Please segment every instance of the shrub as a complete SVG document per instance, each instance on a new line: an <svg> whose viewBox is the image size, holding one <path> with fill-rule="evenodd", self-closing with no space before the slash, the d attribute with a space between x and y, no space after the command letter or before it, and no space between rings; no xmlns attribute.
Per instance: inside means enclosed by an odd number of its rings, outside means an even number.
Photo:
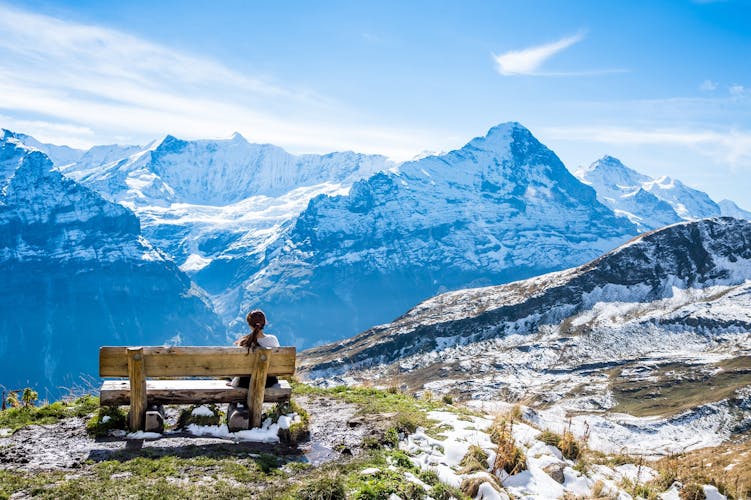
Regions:
<svg viewBox="0 0 751 500"><path fill-rule="evenodd" d="M393 495L407 499L421 499L425 498L426 494L425 490L418 484L408 481L399 473L388 471L384 471L376 477L368 480L357 490L353 498L359 500L387 500Z"/></svg>
<svg viewBox="0 0 751 500"><path fill-rule="evenodd" d="M22 393L22 400L24 407L28 408L33 407L35 403L38 399L38 393L32 389L26 386Z"/></svg>
<svg viewBox="0 0 751 500"><path fill-rule="evenodd" d="M393 448L398 448L399 437L397 429L395 427L391 427L384 433L383 444L384 444Z"/></svg>
<svg viewBox="0 0 751 500"><path fill-rule="evenodd" d="M98 437L107 435L110 430L119 429L125 429L127 424L127 417L125 412L118 407L114 406L101 407L95 412L93 417L86 423L87 432Z"/></svg>
<svg viewBox="0 0 751 500"><path fill-rule="evenodd" d="M422 415L412 412L403 411L398 413L396 420L396 429L398 433L411 434L415 432L419 426L423 425L422 419Z"/></svg>
<svg viewBox="0 0 751 500"><path fill-rule="evenodd" d="M511 421L518 421L522 420L523 412L522 414L521 405L517 404L513 406L509 412L508 416Z"/></svg>
<svg viewBox="0 0 751 500"><path fill-rule="evenodd" d="M427 469L419 472L418 478L425 483L430 486L434 486L440 482L438 474L432 469Z"/></svg>
<svg viewBox="0 0 751 500"><path fill-rule="evenodd" d="M454 401L453 397L449 394L446 394L442 396L442 402L446 404L451 405L455 402Z"/></svg>
<svg viewBox="0 0 751 500"><path fill-rule="evenodd" d="M394 450L391 454L392 459L394 464L399 467L410 470L416 469L414 465L407 454L400 450Z"/></svg>
<svg viewBox="0 0 751 500"><path fill-rule="evenodd" d="M459 499L466 498L464 494L459 490L457 489L439 482L432 487L429 493L430 497L436 500L444 500Z"/></svg>
<svg viewBox="0 0 751 500"><path fill-rule="evenodd" d="M607 492L606 484L600 479L595 481L592 487L592 497L599 498L605 496Z"/></svg>
<svg viewBox="0 0 751 500"><path fill-rule="evenodd" d="M495 478L489 475L479 475L474 477L466 478L461 482L460 490L467 496L473 498L477 497L480 486L484 483L490 484L495 491L500 491L500 486L495 482Z"/></svg>
<svg viewBox="0 0 751 500"><path fill-rule="evenodd" d="M558 447L560 442L562 438L561 435L554 432L548 430L544 430L538 437L537 439L541 441L550 446Z"/></svg>

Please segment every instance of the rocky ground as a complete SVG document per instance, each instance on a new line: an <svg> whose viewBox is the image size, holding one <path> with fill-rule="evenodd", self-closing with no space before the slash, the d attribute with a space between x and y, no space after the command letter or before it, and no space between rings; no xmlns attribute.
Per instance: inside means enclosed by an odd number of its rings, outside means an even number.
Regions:
<svg viewBox="0 0 751 500"><path fill-rule="evenodd" d="M361 453L363 437L381 434L385 431L382 416L356 417L358 406L331 397L311 396L296 399L297 403L310 413L310 438L296 446L208 437L197 437L182 431L166 432L161 439L128 439L124 436L109 436L101 438L94 438L86 432L86 418L68 418L54 424L44 425L34 425L21 429L9 436L0 438L0 467L30 471L79 469L89 461L124 460L146 454L151 457L166 455L185 457L205 456L210 457L245 456L264 453L274 454L289 461L300 461L317 465L344 457L355 456ZM167 423L176 424L178 411L173 408L167 410Z"/></svg>

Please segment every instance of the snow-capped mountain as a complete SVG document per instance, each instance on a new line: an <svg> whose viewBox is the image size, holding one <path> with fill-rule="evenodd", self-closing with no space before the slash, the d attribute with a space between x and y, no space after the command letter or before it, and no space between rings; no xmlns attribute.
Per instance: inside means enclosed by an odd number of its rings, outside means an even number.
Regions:
<svg viewBox="0 0 751 500"><path fill-rule="evenodd" d="M257 270L264 252L305 208L309 200L319 195L346 193L354 181L394 165L384 157L345 152L322 155L293 155L274 145L249 143L238 133L229 139L186 141L169 136L144 148L118 151L105 150L96 157L91 150L77 163L61 168L66 175L97 191L106 198L133 209L140 219L144 234L148 239L171 256L180 267L213 294L218 311L229 320L237 314L238 286ZM107 153L107 161L102 160L103 153Z"/></svg>
<svg viewBox="0 0 751 500"><path fill-rule="evenodd" d="M349 183L389 166L386 157L345 152L322 155L293 155L274 145L250 143L236 132L230 139L188 141L169 136L139 151L131 151L129 155L113 156L117 161L106 163L99 161L84 161L64 168L64 173L101 193L111 200L136 206L168 206L174 203L208 206L228 206L255 196L277 197L301 187L331 182Z"/></svg>
<svg viewBox="0 0 751 500"><path fill-rule="evenodd" d="M73 163L77 161L84 155L84 151L66 146L43 143L32 137L22 133L18 133L5 129L0 129L0 142L6 143L10 141L14 142L29 149L33 149L45 153L52 161L56 165L65 165Z"/></svg>
<svg viewBox="0 0 751 500"><path fill-rule="evenodd" d="M313 198L290 231L266 250L265 260L244 287L241 311L260 303L269 309L274 330L302 345L344 337L393 317L407 307L442 291L506 282L576 265L593 258L634 236L637 228L596 201L595 192L572 176L553 152L537 141L527 129L514 122L492 128L486 136L473 139L464 148L439 156L431 156L355 183L347 196Z"/></svg>
<svg viewBox="0 0 751 500"><path fill-rule="evenodd" d="M42 152L29 150L17 140L7 136L0 143L3 190L0 199L0 293L0 383L8 387L34 386L53 390L80 382L79 374L97 374L98 347L105 344L150 345L177 342L196 344L225 342L224 328L205 294L174 264L140 235L139 220L128 209L105 200L96 193L61 175Z"/></svg>
<svg viewBox="0 0 751 500"><path fill-rule="evenodd" d="M605 156L584 169L577 170L574 174L583 182L592 186L597 192L598 199L618 214L626 217L639 227L640 231L647 231L683 220L693 220L723 215L744 218L749 218L750 213L738 208L733 202L724 200L725 208L711 199L706 193L689 187L679 181L666 176L655 179L640 173L626 166L617 159L609 156Z"/></svg>
<svg viewBox="0 0 751 500"><path fill-rule="evenodd" d="M441 393L449 392L477 399L522 399L539 408L556 404L564 410L621 412L639 416L664 416L689 422L721 425L722 432L738 432L751 428L751 392L742 392L751 382L751 252L751 223L740 219L718 218L677 224L645 234L582 266L504 285L450 292L427 300L389 324L375 327L353 338L303 352L299 372L306 378L334 383L364 379L387 386L395 381Z"/></svg>
<svg viewBox="0 0 751 500"><path fill-rule="evenodd" d="M724 216L738 218L742 219L751 220L751 212L744 210L737 206L737 204L730 200L724 199L722 201L718 202L718 204L721 210L721 215Z"/></svg>

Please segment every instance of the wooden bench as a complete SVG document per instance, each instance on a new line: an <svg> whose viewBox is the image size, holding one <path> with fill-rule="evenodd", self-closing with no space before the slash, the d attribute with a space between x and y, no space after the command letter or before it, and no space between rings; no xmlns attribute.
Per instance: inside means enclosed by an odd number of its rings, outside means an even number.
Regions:
<svg viewBox="0 0 751 500"><path fill-rule="evenodd" d="M260 427L263 402L276 402L289 400L292 391L287 381L280 381L277 385L265 388L266 376L289 376L295 373L296 351L294 347L282 347L269 349L259 348L253 351L240 347L141 347L109 346L100 348L99 371L101 377L128 377L128 380L106 380L100 390L100 402L101 406L130 405L128 424L131 431L144 430L149 406L167 404L242 403L248 405L248 427ZM229 377L234 376L251 376L251 388L229 387L226 380L187 379L183 377ZM147 378L176 378L181 379L151 380Z"/></svg>

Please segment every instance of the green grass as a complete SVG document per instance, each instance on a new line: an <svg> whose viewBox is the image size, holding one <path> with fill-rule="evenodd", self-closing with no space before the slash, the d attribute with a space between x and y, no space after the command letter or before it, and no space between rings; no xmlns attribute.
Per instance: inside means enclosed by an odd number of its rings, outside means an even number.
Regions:
<svg viewBox="0 0 751 500"><path fill-rule="evenodd" d="M97 437L106 436L110 430L119 429L126 429L127 421L127 415L121 408L105 406L106 407L99 407L95 412L93 416L86 424L87 431L91 434Z"/></svg>
<svg viewBox="0 0 751 500"><path fill-rule="evenodd" d="M8 428L14 431L29 425L38 424L52 424L64 418L73 417L84 417L94 413L99 409L99 398L90 395L86 395L72 401L67 402L61 401L37 407L28 407L10 408L0 411L0 428Z"/></svg>
<svg viewBox="0 0 751 500"><path fill-rule="evenodd" d="M395 413L393 420L397 432L413 433L419 427L425 428L429 434L436 431L438 422L428 419L427 412L435 410L443 410L466 415L477 415L473 411L464 408L450 407L444 402L435 398L419 399L405 393L382 390L371 388L340 386L325 389L294 383L293 388L294 394L309 396L323 396L339 398L346 402L358 405L360 409L358 414L374 414Z"/></svg>
<svg viewBox="0 0 751 500"><path fill-rule="evenodd" d="M248 486L261 486L269 482L284 482L288 476L280 467L281 463L277 457L270 455L262 455L256 458L211 458L207 457L181 458L173 456L162 456L157 458L139 457L123 461L113 460L90 464L81 470L79 477L65 479L65 474L60 472L30 473L0 470L0 499L4 499L17 492L22 491L35 497L52 499L69 498L100 498L104 495L110 498L194 498L201 496L208 498L252 498Z"/></svg>

